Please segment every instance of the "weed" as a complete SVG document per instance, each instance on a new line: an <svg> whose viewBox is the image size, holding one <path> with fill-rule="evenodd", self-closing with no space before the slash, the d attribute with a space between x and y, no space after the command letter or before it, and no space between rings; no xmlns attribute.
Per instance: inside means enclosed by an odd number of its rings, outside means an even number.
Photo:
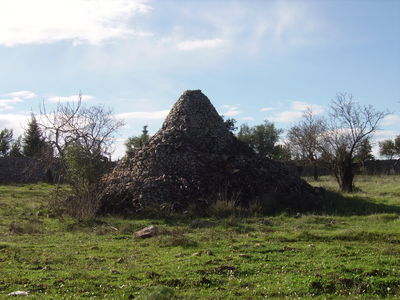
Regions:
<svg viewBox="0 0 400 300"><path fill-rule="evenodd" d="M229 213L223 212L224 218L207 218L170 215L166 218L134 219L111 217L73 219L66 215L53 219L45 209L53 195L51 186L40 184L36 185L0 186L0 299L15 290L28 290L33 299L174 299L254 299L269 298L365 299L398 298L400 291L400 267L399 263L400 223L399 176L389 178L382 177L363 177L363 181L357 182L363 193L345 194L331 193L331 203L315 211L284 211L277 209L275 214L260 216L260 202L257 208L244 207L228 209ZM156 237L144 240L132 238L132 232L153 224L161 228L161 233ZM322 177L319 185L336 184L331 178ZM277 202L269 207L274 207L280 203L277 197ZM381 186L387 188L383 194Z"/></svg>
<svg viewBox="0 0 400 300"><path fill-rule="evenodd" d="M175 292L172 288L164 286L157 286L153 287L150 287L146 289L143 289L135 299L140 300L166 300L173 299L175 294Z"/></svg>

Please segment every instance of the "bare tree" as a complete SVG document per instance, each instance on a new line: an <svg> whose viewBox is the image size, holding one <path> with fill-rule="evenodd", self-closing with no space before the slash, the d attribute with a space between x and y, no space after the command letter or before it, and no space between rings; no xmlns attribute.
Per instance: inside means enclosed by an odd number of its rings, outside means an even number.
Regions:
<svg viewBox="0 0 400 300"><path fill-rule="evenodd" d="M326 122L321 118L319 118L315 115L309 106L303 114L302 120L288 131L287 138L288 138L287 145L291 152L292 156L298 159L305 160L312 165L314 170L313 175L315 180L318 180L318 173L317 162L321 155L322 154L320 144L321 139L326 129Z"/></svg>
<svg viewBox="0 0 400 300"><path fill-rule="evenodd" d="M108 109L103 106L98 106L86 107L82 105L82 95L79 94L77 102L58 103L56 108L52 111L48 112L44 104L41 107L39 124L47 141L53 146L56 151L58 156L63 159L69 146L79 144L82 148L91 153L100 154L104 156L109 156L112 150L113 138L117 130L125 123L115 119L112 114L112 110Z"/></svg>
<svg viewBox="0 0 400 300"><path fill-rule="evenodd" d="M85 107L82 103L82 95L80 94L77 102L67 103L63 103L59 102L54 110L47 112L45 104L42 105L40 115L38 121L46 141L55 149L55 156L59 158L65 169L68 180L72 187L72 194L66 198L57 198L51 206L58 211L63 211L75 217L81 218L94 216L98 210L99 204L96 193L98 181L107 169L107 157L111 154L113 138L117 130L125 123L114 118L111 110L101 106Z"/></svg>
<svg viewBox="0 0 400 300"><path fill-rule="evenodd" d="M375 110L372 106L367 106L361 105L353 100L353 95L344 93L338 93L332 102L330 108L329 121L327 129L320 145L324 158L327 160L333 171L341 190L347 192L352 192L353 188L354 170L355 166L354 161L356 155L365 140L371 137L378 128L379 122L389 113Z"/></svg>

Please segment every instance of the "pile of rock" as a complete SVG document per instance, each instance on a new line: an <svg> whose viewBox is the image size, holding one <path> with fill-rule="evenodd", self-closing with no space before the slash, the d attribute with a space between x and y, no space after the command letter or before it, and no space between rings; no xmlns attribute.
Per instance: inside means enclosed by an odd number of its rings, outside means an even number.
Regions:
<svg viewBox="0 0 400 300"><path fill-rule="evenodd" d="M176 210L182 210L192 204L205 207L212 201L219 198L235 200L238 205L245 205L269 195L286 195L298 197L299 200L314 199L314 189L296 175L292 175L282 164L260 156L245 144L241 142L228 130L226 125L209 100L200 90L189 90L184 93L175 104L166 119L161 129L138 151L129 158L120 162L111 173L103 177L100 197L103 213L135 213L147 207L166 207Z"/></svg>

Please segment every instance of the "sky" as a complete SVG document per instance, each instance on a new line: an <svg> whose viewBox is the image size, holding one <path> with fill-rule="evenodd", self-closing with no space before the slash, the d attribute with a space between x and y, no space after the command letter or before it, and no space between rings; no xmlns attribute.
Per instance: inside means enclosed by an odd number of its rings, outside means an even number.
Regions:
<svg viewBox="0 0 400 300"><path fill-rule="evenodd" d="M51 110L58 102L75 101L81 91L85 105L103 105L112 109L116 118L125 120L125 125L116 137L116 147L113 157L118 158L124 155L123 144L127 137L140 134L143 125L148 125L151 135L158 130L171 107L184 91L190 89L201 89L222 115L253 126L269 119L279 128L288 129L299 121L305 109L310 106L317 114L326 115L331 100L340 92L351 93L356 101L363 105L372 105L377 109L392 112L382 121L379 131L374 135L375 154L377 150L377 142L400 134L400 0L292 0L246 0L186 0L0 0L0 128L12 128L16 136L23 133L31 112L38 113L41 103Z"/></svg>

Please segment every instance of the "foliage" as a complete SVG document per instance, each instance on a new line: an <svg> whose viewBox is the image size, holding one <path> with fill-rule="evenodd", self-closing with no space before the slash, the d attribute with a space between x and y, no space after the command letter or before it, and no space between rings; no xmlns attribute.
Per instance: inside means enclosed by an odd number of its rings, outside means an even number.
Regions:
<svg viewBox="0 0 400 300"><path fill-rule="evenodd" d="M139 149L148 141L150 137L147 130L148 126L146 124L144 127L143 125L142 134L139 136L133 136L128 138L125 144L127 157L128 156L132 155L135 151Z"/></svg>
<svg viewBox="0 0 400 300"><path fill-rule="evenodd" d="M36 157L42 155L43 152L46 146L45 143L42 132L36 118L34 114L31 114L31 119L25 132L23 140L23 155L29 157Z"/></svg>
<svg viewBox="0 0 400 300"><path fill-rule="evenodd" d="M65 199L59 199L60 211L64 210L75 216L80 218L87 217L92 217L97 205L96 196L96 186L100 177L107 168L107 158L110 154L112 150L113 137L118 129L123 125L122 121L116 120L113 116L112 111L101 106L86 107L82 105L82 95L80 94L77 102L69 103L59 103L54 111L48 113L45 106L42 107L39 125L44 133L47 142L56 152L56 154L61 161L66 171L68 180L72 187L72 194ZM83 215L84 212L88 212L88 215Z"/></svg>
<svg viewBox="0 0 400 300"><path fill-rule="evenodd" d="M70 144L65 151L64 158L67 171L68 182L72 185L75 191L84 191L88 190L90 186L97 183L100 178L104 173L107 169L108 163L108 159L99 153L89 151L88 149L77 143L78 144Z"/></svg>
<svg viewBox="0 0 400 300"><path fill-rule="evenodd" d="M5 298L8 293L18 290L29 291L31 298L38 299L153 299L167 298L188 299L259 299L263 298L306 299L368 299L397 298L400 292L400 266L398 262L400 237L399 215L400 203L399 176L374 177L360 176L355 179L362 192L344 195L343 211L330 211L317 214L283 214L242 218L237 216L220 219L125 219L109 217L79 221L66 216L62 218L54 217L46 205L54 194L53 186L43 184L12 186L0 186L0 298ZM163 235L146 239L134 239L131 233L149 225L157 225ZM335 188L335 178L323 177L315 184Z"/></svg>
<svg viewBox="0 0 400 300"><path fill-rule="evenodd" d="M342 191L353 192L353 183L354 177L355 161L357 154L367 142L366 141L378 128L379 123L388 113L375 110L372 106L364 106L354 101L352 94L338 93L335 100L332 100L327 130L324 134L320 146L324 157L330 166L334 173L338 183Z"/></svg>
<svg viewBox="0 0 400 300"><path fill-rule="evenodd" d="M23 156L22 149L22 138L20 135L12 144L11 149L9 153L9 156L12 157L21 157Z"/></svg>
<svg viewBox="0 0 400 300"><path fill-rule="evenodd" d="M363 141L360 145L360 146L357 150L355 156L354 161L361 164L361 166L364 166L365 162L369 160L374 160L375 158L372 152L372 146L369 138L367 138L363 140Z"/></svg>
<svg viewBox="0 0 400 300"><path fill-rule="evenodd" d="M250 127L246 124L242 124L238 133L237 138L241 141L247 144L256 152L260 154L269 158L275 159L279 159L281 154L283 153L283 148L277 145L280 136L284 131L281 129L277 129L274 124L266 120L263 124L257 125L253 127Z"/></svg>
<svg viewBox="0 0 400 300"><path fill-rule="evenodd" d="M10 150L13 137L13 130L10 130L6 128L5 128L0 131L0 157L5 157L9 155L9 152Z"/></svg>
<svg viewBox="0 0 400 300"><path fill-rule="evenodd" d="M400 135L399 135L393 140L385 140L379 143L380 155L385 156L386 158L391 160L397 157L400 158Z"/></svg>
<svg viewBox="0 0 400 300"><path fill-rule="evenodd" d="M226 127L229 131L233 133L234 132L239 128L236 126L237 120L233 118L226 118L228 119L224 119L224 123Z"/></svg>

